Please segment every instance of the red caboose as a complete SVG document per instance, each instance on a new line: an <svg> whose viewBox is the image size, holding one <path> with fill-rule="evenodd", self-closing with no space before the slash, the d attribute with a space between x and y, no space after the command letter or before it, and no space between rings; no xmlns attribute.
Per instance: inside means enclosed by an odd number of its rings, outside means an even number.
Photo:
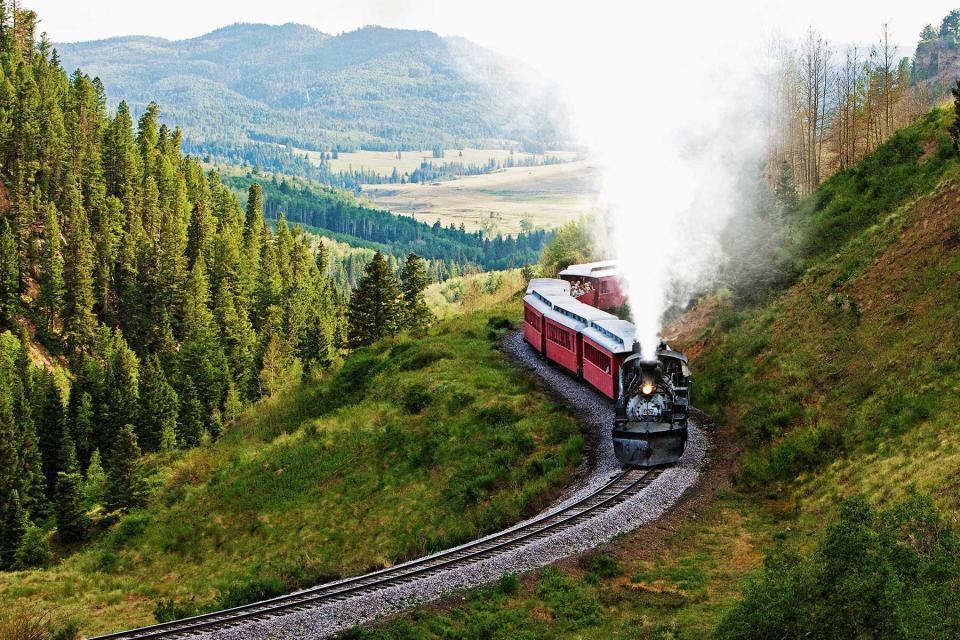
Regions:
<svg viewBox="0 0 960 640"><path fill-rule="evenodd" d="M575 297L582 302L600 309L610 309L622 306L626 301L626 297L623 291L616 262L608 260L582 264L572 265L559 273L559 277L571 284L571 295Z"/></svg>

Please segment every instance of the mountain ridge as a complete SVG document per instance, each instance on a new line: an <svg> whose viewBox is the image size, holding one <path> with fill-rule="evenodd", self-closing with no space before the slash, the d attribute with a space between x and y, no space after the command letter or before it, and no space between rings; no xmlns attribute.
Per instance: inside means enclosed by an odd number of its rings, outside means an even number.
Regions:
<svg viewBox="0 0 960 640"><path fill-rule="evenodd" d="M368 26L333 36L303 24L235 23L189 39L171 40L149 36L120 36L103 40L54 44L65 69L81 68L103 81L111 107L125 99L137 115L154 99L164 107L164 122L185 128L184 150L195 154L254 161L250 148L258 148L257 162L272 154L297 153L299 149L326 150L396 150L429 148L434 145L500 147L532 143L550 146L566 141L565 118L549 90L532 82L521 61L512 60L463 38L439 35L431 31Z"/></svg>

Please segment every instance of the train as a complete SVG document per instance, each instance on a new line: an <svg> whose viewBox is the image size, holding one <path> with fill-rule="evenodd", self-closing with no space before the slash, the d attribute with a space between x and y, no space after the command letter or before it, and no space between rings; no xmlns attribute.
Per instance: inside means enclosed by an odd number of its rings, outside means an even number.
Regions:
<svg viewBox="0 0 960 640"><path fill-rule="evenodd" d="M614 402L614 418L611 431L615 456L625 466L650 468L674 464L682 456L687 439L691 376L687 358L661 340L654 353L643 353L633 324L609 312L625 304L626 298L615 261L601 261L570 266L559 273L559 278L535 278L530 280L524 298L523 336L525 341L543 357L580 379Z"/></svg>

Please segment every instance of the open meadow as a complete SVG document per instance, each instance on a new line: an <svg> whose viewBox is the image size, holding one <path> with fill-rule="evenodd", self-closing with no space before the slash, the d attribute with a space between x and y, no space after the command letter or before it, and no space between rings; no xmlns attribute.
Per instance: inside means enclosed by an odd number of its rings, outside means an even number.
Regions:
<svg viewBox="0 0 960 640"><path fill-rule="evenodd" d="M423 184L366 185L363 192L375 205L398 214L413 215L416 219L431 224L438 219L444 225L463 223L468 230L484 229L488 231L514 234L520 231L526 222L537 228L554 228L591 211L594 205L598 172L596 165L588 160L531 167L515 167L484 175L466 176L453 180Z"/></svg>

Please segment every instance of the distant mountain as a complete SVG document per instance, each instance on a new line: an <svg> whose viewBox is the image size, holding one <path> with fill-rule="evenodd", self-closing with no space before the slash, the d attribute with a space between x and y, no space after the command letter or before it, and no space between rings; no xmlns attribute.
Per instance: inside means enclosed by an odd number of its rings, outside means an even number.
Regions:
<svg viewBox="0 0 960 640"><path fill-rule="evenodd" d="M563 120L548 92L527 85L516 71L521 65L463 39L443 37L431 32L368 27L332 37L305 25L234 24L192 39L172 41L154 37L128 36L96 41L55 45L67 72L79 67L103 80L112 106L124 98L138 114L151 99L160 103L166 121L184 127L186 148L195 152L263 159L265 143L279 143L312 150L427 148L433 145L525 143L529 146L555 146L564 139Z"/></svg>

